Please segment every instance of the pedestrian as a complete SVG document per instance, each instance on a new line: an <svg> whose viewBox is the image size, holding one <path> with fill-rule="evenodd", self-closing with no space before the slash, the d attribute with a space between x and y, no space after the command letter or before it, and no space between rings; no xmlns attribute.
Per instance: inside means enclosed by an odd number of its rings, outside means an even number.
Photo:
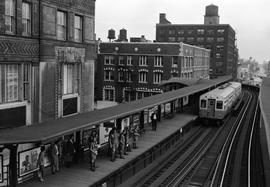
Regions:
<svg viewBox="0 0 270 187"><path fill-rule="evenodd" d="M156 131L157 125L157 116L155 111L154 111L151 116L152 126L152 130L155 131Z"/></svg>
<svg viewBox="0 0 270 187"><path fill-rule="evenodd" d="M89 147L90 151L90 167L91 171L95 171L95 167L96 167L95 165L96 159L98 152L98 147L97 140L94 134L90 139L90 143Z"/></svg>
<svg viewBox="0 0 270 187"><path fill-rule="evenodd" d="M123 155L124 153L125 139L124 134L125 133L121 132L119 134L119 145L118 149L119 151L120 159L124 159Z"/></svg>
<svg viewBox="0 0 270 187"><path fill-rule="evenodd" d="M71 166L73 162L75 151L73 140L73 139L72 135L71 138L70 136L66 144L66 157L65 159L66 163L66 167L69 167L67 168L71 167Z"/></svg>
<svg viewBox="0 0 270 187"><path fill-rule="evenodd" d="M111 130L111 134L109 136L109 145L111 153L111 161L114 162L115 160L116 145L115 142L115 131L116 131L115 127Z"/></svg>
<svg viewBox="0 0 270 187"><path fill-rule="evenodd" d="M64 153L63 155L64 151L64 143L60 138L57 142L57 145L59 153L58 158L59 156L59 168L63 168L64 162L64 157L63 159Z"/></svg>
<svg viewBox="0 0 270 187"><path fill-rule="evenodd" d="M52 173L54 174L59 171L59 150L57 144L59 142L53 142L51 145L50 149L51 153L50 156L51 154L51 163Z"/></svg>
<svg viewBox="0 0 270 187"><path fill-rule="evenodd" d="M133 146L134 149L138 148L137 145L136 141L138 140L139 135L137 126L135 127L133 127L132 132Z"/></svg>
<svg viewBox="0 0 270 187"><path fill-rule="evenodd" d="M128 152L127 154L129 147L129 136L128 127L125 127L123 131L124 139L124 155L128 155Z"/></svg>
<svg viewBox="0 0 270 187"><path fill-rule="evenodd" d="M45 160L44 162L45 150L45 146L41 146L39 155L38 156L37 165L38 163L38 175L40 182L44 182L44 166Z"/></svg>
<svg viewBox="0 0 270 187"><path fill-rule="evenodd" d="M114 134L114 139L115 153L115 157L117 158L118 157L118 153L117 150L119 150L119 130L115 129Z"/></svg>

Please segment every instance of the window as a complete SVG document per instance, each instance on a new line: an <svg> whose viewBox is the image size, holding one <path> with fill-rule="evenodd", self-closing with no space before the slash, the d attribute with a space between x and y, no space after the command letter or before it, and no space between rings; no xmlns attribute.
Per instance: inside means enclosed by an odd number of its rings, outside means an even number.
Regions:
<svg viewBox="0 0 270 187"><path fill-rule="evenodd" d="M5 0L5 32L9 34L14 34L15 32L15 4L14 0Z"/></svg>
<svg viewBox="0 0 270 187"><path fill-rule="evenodd" d="M169 35L174 35L175 34L175 30L169 30Z"/></svg>
<svg viewBox="0 0 270 187"><path fill-rule="evenodd" d="M171 74L171 77L178 77L178 73L174 72Z"/></svg>
<svg viewBox="0 0 270 187"><path fill-rule="evenodd" d="M190 35L194 33L194 30L189 30L186 32Z"/></svg>
<svg viewBox="0 0 270 187"><path fill-rule="evenodd" d="M178 66L177 57L172 57L172 67L177 68Z"/></svg>
<svg viewBox="0 0 270 187"><path fill-rule="evenodd" d="M212 30L207 30L207 34L212 35L216 32L215 31L211 29Z"/></svg>
<svg viewBox="0 0 270 187"><path fill-rule="evenodd" d="M109 101L114 101L114 89L104 89L104 100Z"/></svg>
<svg viewBox="0 0 270 187"><path fill-rule="evenodd" d="M184 42L184 39L186 38L182 37L178 37L178 42Z"/></svg>
<svg viewBox="0 0 270 187"><path fill-rule="evenodd" d="M223 101L217 101L216 108L219 109L223 109Z"/></svg>
<svg viewBox="0 0 270 187"><path fill-rule="evenodd" d="M124 57L123 56L119 56L119 65L124 65Z"/></svg>
<svg viewBox="0 0 270 187"><path fill-rule="evenodd" d="M147 83L147 72L139 72L139 82L142 83Z"/></svg>
<svg viewBox="0 0 270 187"><path fill-rule="evenodd" d="M208 42L213 42L214 40L214 38L212 37L207 37L206 40Z"/></svg>
<svg viewBox="0 0 270 187"><path fill-rule="evenodd" d="M155 84L159 84L162 80L162 73L158 72L156 72L155 74L154 72L153 83Z"/></svg>
<svg viewBox="0 0 270 187"><path fill-rule="evenodd" d="M82 42L82 17L80 16L75 15L74 20L74 38L75 42Z"/></svg>
<svg viewBox="0 0 270 187"><path fill-rule="evenodd" d="M216 46L217 50L223 51L224 47L223 45L218 45Z"/></svg>
<svg viewBox="0 0 270 187"><path fill-rule="evenodd" d="M217 40L217 42L224 42L224 38L222 37L218 37Z"/></svg>
<svg viewBox="0 0 270 187"><path fill-rule="evenodd" d="M118 80L119 82L123 82L124 80L124 72L123 71L119 71L118 74Z"/></svg>
<svg viewBox="0 0 270 187"><path fill-rule="evenodd" d="M171 42L175 42L176 40L176 38L174 37L168 37L168 41Z"/></svg>
<svg viewBox="0 0 270 187"><path fill-rule="evenodd" d="M105 56L104 59L104 64L107 65L112 65L113 63L114 57L112 56Z"/></svg>
<svg viewBox="0 0 270 187"><path fill-rule="evenodd" d="M184 30L179 30L178 29L177 34L184 34Z"/></svg>
<svg viewBox="0 0 270 187"><path fill-rule="evenodd" d="M198 40L196 41L200 42L204 42L204 38L202 37L200 37L196 39Z"/></svg>
<svg viewBox="0 0 270 187"><path fill-rule="evenodd" d="M18 101L19 99L19 65L17 64L13 64L9 65L1 64L0 67L0 78L1 82L0 89L0 103Z"/></svg>
<svg viewBox="0 0 270 187"><path fill-rule="evenodd" d="M22 34L26 36L30 36L31 34L31 11L30 4L28 3L23 2L22 5L22 23L23 27Z"/></svg>
<svg viewBox="0 0 270 187"><path fill-rule="evenodd" d="M60 40L66 40L66 13L65 13L61 11L57 11L57 39Z"/></svg>
<svg viewBox="0 0 270 187"><path fill-rule="evenodd" d="M127 82L132 82L132 73L129 71L127 71L126 74L126 78Z"/></svg>
<svg viewBox="0 0 270 187"><path fill-rule="evenodd" d="M105 70L104 73L104 80L107 81L113 81L114 79L114 75L113 74L114 72L110 70Z"/></svg>
<svg viewBox="0 0 270 187"><path fill-rule="evenodd" d="M221 54L220 53L216 53L216 57L217 59L221 58Z"/></svg>
<svg viewBox="0 0 270 187"><path fill-rule="evenodd" d="M132 56L127 56L127 64L128 66L132 66L132 62L133 62Z"/></svg>
<svg viewBox="0 0 270 187"><path fill-rule="evenodd" d="M200 108L201 107L202 108L206 108L206 100L202 99L201 102Z"/></svg>
<svg viewBox="0 0 270 187"><path fill-rule="evenodd" d="M204 33L204 29L197 29L197 34L199 35L203 35Z"/></svg>
<svg viewBox="0 0 270 187"><path fill-rule="evenodd" d="M64 64L63 67L63 94L71 94L78 93L79 77L79 65L77 64Z"/></svg>
<svg viewBox="0 0 270 187"><path fill-rule="evenodd" d="M12 102L22 100L20 99L27 100L28 100L30 95L30 75L31 77L30 70L30 64L22 64L24 65L16 64L0 64L0 103Z"/></svg>
<svg viewBox="0 0 270 187"><path fill-rule="evenodd" d="M160 56L155 56L154 59L154 66L158 67L162 67L163 66L162 61L162 57Z"/></svg>
<svg viewBox="0 0 270 187"><path fill-rule="evenodd" d="M147 66L147 57L145 56L140 56L139 59L139 66Z"/></svg>
<svg viewBox="0 0 270 187"><path fill-rule="evenodd" d="M219 34L224 34L225 30L223 29L218 29L217 32Z"/></svg>
<svg viewBox="0 0 270 187"><path fill-rule="evenodd" d="M194 40L194 38L192 37L188 37L187 40L187 42L193 42Z"/></svg>

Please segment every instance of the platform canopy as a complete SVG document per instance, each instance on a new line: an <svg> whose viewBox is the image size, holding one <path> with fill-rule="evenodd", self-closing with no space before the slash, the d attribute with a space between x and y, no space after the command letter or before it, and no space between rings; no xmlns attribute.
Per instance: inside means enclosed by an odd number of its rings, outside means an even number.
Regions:
<svg viewBox="0 0 270 187"><path fill-rule="evenodd" d="M167 80L162 81L160 84L160 86L165 86L165 85L174 83L179 84L186 86L191 86L197 84L206 83L210 81L211 83L211 80L207 79L196 78L192 78L178 77L173 77Z"/></svg>
<svg viewBox="0 0 270 187"><path fill-rule="evenodd" d="M0 131L0 145L9 144L15 144L41 142L47 142L56 138L72 133L76 131L85 129L97 124L111 120L127 116L158 105L169 102L182 97L193 94L212 87L224 82L226 82L232 79L232 76L224 76L214 79L207 81L207 83L202 83L176 90L159 94L139 100L117 105L112 107L107 108L79 114L71 116L36 124L30 126L26 126L10 129L5 129Z"/></svg>

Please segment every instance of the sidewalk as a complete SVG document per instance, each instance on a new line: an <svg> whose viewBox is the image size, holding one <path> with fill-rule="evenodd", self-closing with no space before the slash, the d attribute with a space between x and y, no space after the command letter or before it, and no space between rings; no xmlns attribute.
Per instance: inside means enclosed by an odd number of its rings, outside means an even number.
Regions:
<svg viewBox="0 0 270 187"><path fill-rule="evenodd" d="M174 117L171 119L167 119L157 123L157 131L151 131L151 127L149 126L146 127L146 131L144 135L140 137L137 143L138 148L133 150L127 155L125 155L125 159L118 159L117 158L115 162L111 162L109 157L105 155L106 150L99 154L96 165L97 167L95 172L90 171L88 162L86 161L82 163L75 164L70 168L64 168L54 175L45 176L45 182L40 182L34 179L29 181L23 182L22 184L18 184L19 187L82 187L91 186L91 185L105 177L111 174L151 148L163 140L177 131L182 127L192 120L196 119L196 115L184 114L174 114Z"/></svg>

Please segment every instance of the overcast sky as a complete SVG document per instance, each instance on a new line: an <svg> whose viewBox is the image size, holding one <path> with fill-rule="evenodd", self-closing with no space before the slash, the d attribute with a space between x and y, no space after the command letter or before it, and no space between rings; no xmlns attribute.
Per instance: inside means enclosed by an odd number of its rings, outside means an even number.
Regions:
<svg viewBox="0 0 270 187"><path fill-rule="evenodd" d="M116 37L118 36L119 30L123 28L127 29L128 37L139 37L144 34L148 40L155 40L155 26L159 19L159 13L165 13L168 20L173 24L203 24L205 11L205 6L209 5L212 3L220 7L219 8L220 24L230 24L236 32L237 42L240 58L254 58L261 63L265 60L270 61L270 0L96 0L96 31L97 38L101 38L102 41L107 41L108 30L112 28L116 31Z"/></svg>

